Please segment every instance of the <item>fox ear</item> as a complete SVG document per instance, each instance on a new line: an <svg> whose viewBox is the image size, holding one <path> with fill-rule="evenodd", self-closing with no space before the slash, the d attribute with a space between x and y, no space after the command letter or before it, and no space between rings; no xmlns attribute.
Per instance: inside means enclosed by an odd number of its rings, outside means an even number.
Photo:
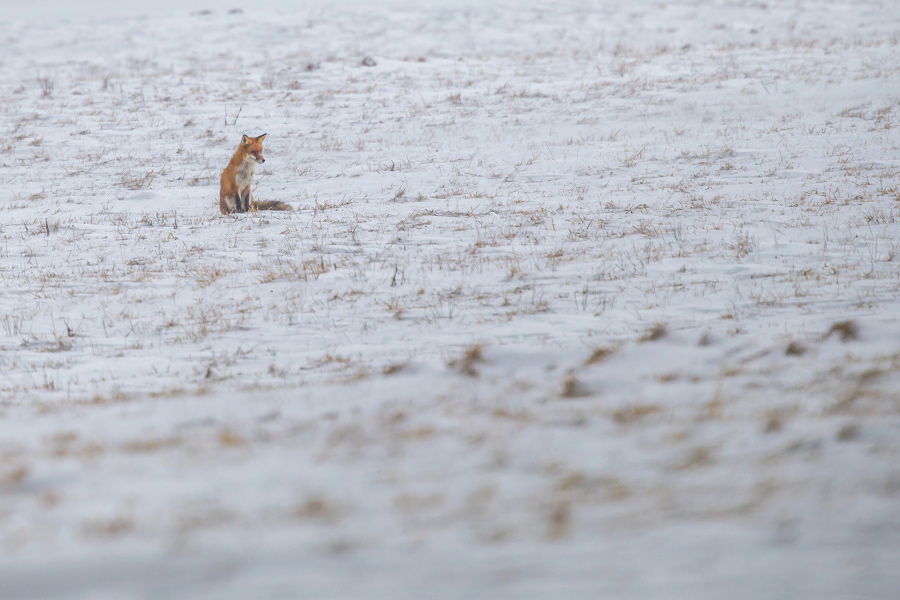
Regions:
<svg viewBox="0 0 900 600"><path fill-rule="evenodd" d="M246 145L250 144L249 143L249 139L247 135L243 135L241 140L241 144Z"/></svg>
<svg viewBox="0 0 900 600"><path fill-rule="evenodd" d="M267 135L268 134L264 133L256 138L257 141L262 142Z"/></svg>

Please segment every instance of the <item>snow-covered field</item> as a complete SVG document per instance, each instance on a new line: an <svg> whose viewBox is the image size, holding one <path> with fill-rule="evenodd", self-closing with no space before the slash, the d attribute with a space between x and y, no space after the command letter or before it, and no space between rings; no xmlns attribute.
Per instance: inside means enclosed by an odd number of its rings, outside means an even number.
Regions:
<svg viewBox="0 0 900 600"><path fill-rule="evenodd" d="M0 2L0 598L678 598L897 598L900 587L900 8L894 2L703 0L607 2L326 2L217 5L169 0L133 5ZM218 214L218 176L242 134L268 134L254 195L291 204L293 213Z"/></svg>

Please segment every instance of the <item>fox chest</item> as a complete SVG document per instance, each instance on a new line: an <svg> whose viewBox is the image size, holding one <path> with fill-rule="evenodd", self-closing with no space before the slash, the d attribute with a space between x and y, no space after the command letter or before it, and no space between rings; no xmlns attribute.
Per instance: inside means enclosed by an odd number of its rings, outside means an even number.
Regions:
<svg viewBox="0 0 900 600"><path fill-rule="evenodd" d="M252 159L248 158L241 164L237 172L236 181L238 189L243 189L250 186L252 183L255 172L256 164Z"/></svg>

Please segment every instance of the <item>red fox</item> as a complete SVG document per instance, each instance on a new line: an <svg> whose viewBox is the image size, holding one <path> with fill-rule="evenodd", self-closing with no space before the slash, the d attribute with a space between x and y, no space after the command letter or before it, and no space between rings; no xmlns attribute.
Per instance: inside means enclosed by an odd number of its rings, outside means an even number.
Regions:
<svg viewBox="0 0 900 600"><path fill-rule="evenodd" d="M236 212L247 212L251 210L281 210L288 211L292 210L291 206L279 201L259 202L253 199L250 188L255 174L256 165L265 162L262 152L262 143L267 134L263 134L255 138L244 135L233 156L221 176L220 191L220 211L226 215Z"/></svg>

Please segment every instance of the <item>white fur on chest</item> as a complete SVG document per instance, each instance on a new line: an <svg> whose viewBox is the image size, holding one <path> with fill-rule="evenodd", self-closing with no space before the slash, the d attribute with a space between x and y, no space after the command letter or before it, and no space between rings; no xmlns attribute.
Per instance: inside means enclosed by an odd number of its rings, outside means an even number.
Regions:
<svg viewBox="0 0 900 600"><path fill-rule="evenodd" d="M236 177L236 182L239 189L243 189L251 185L253 180L257 163L254 159L248 156L242 163L239 168Z"/></svg>

